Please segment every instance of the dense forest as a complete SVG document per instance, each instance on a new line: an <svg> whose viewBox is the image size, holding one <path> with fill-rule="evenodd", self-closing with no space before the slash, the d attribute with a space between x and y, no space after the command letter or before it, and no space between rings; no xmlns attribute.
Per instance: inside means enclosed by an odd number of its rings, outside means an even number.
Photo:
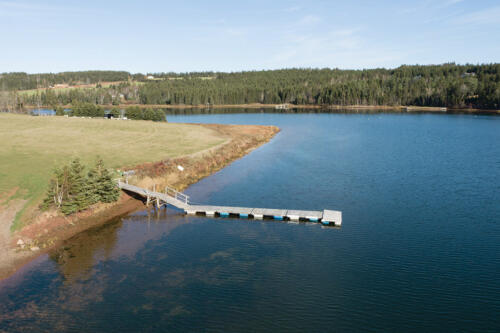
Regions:
<svg viewBox="0 0 500 333"><path fill-rule="evenodd" d="M430 106L498 108L500 104L500 64L488 65L464 65L447 64L434 66L403 66L393 69L350 70L328 69L295 69L233 73L210 73L203 76L184 76L146 83L139 88L140 104L243 104L250 103L279 104L284 103L314 105L405 105Z"/></svg>
<svg viewBox="0 0 500 333"><path fill-rule="evenodd" d="M278 104L287 103L298 105L385 105L392 106L401 105L496 109L500 108L500 64L468 65L452 64L419 66L403 66L393 69L348 70L332 69L292 69L227 73L210 72L194 73L155 73L148 77L142 74L131 74L124 72L81 72L52 74L45 74L47 79L52 75L66 83L77 80L89 82L113 81L123 81L106 87L98 86L92 89L38 90L34 93L25 94L20 90L29 87L25 77L18 77L17 73L3 74L0 80L0 87L4 87L3 94L19 105L65 105L84 102L106 105L112 104L209 105L258 103L267 104Z"/></svg>

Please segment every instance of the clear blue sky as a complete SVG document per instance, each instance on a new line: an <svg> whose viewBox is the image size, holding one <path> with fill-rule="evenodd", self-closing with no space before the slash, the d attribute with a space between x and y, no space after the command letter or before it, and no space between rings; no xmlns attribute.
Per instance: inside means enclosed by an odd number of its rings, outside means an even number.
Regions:
<svg viewBox="0 0 500 333"><path fill-rule="evenodd" d="M397 1L382 0L374 1L285 1L279 0L233 1L150 1L66 0L62 1L0 0L0 71L52 72L97 69L125 70L135 72L235 71L297 67L325 67L352 68L396 67L402 64L427 64L448 62L467 63L481 63L500 62L500 1L445 0Z"/></svg>

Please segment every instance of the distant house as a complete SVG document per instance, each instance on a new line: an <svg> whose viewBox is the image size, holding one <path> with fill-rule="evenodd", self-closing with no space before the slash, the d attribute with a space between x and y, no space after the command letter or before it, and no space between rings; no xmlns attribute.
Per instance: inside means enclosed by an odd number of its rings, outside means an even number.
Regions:
<svg viewBox="0 0 500 333"><path fill-rule="evenodd" d="M474 72L466 72L461 75L462 78L469 77L475 77L476 75L476 73Z"/></svg>
<svg viewBox="0 0 500 333"><path fill-rule="evenodd" d="M289 109L289 104L287 103L283 104L281 104L275 105L275 109L280 110L285 110Z"/></svg>
<svg viewBox="0 0 500 333"><path fill-rule="evenodd" d="M154 80L155 79L153 75L148 75L146 78L149 80Z"/></svg>

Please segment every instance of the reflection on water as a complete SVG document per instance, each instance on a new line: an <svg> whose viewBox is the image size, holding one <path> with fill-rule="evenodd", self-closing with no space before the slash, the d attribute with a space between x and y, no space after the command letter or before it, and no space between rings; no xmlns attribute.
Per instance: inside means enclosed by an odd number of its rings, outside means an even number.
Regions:
<svg viewBox="0 0 500 333"><path fill-rule="evenodd" d="M343 211L344 221L342 229L322 228L318 225L192 216L184 216L174 209L136 213L74 237L47 258L43 257L29 269L0 284L0 331L101 331L238 332L417 331L498 331L500 326L500 288L497 280L500 263L500 191L498 185L500 174L500 118L443 115L355 114L215 114L192 116L171 116L168 121L273 124L283 130L269 143L217 173L190 187L188 191L194 201L205 204L306 209L338 209Z"/></svg>
<svg viewBox="0 0 500 333"><path fill-rule="evenodd" d="M104 226L96 228L80 234L73 238L65 242L64 246L54 251L50 255L51 259L56 262L62 276L65 280L70 282L77 279L88 279L91 273L91 269L99 260L109 260L113 249L117 242L117 232L122 226L123 222L119 219Z"/></svg>
<svg viewBox="0 0 500 333"><path fill-rule="evenodd" d="M132 258L143 245L148 241L154 240L167 235L176 228L188 222L184 216L175 209L170 209L167 216L167 209L151 210L133 214L133 224L127 223L124 227L124 222L122 218L115 219L102 226L90 229L66 241L61 247L50 253L50 259L56 263L62 277L69 283L79 280L86 280L91 276L93 267L102 262L128 257Z"/></svg>

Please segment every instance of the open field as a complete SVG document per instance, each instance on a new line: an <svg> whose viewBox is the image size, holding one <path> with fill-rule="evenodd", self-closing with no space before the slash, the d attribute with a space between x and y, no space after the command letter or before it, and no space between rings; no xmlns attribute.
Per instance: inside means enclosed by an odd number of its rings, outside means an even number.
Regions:
<svg viewBox="0 0 500 333"><path fill-rule="evenodd" d="M147 121L123 121L100 119L89 119L58 117L34 117L22 115L0 114L0 183L0 196L24 200L25 204L18 213L12 229L18 229L31 215L34 209L42 199L53 170L56 166L67 163L74 157L79 157L87 165L93 164L97 155L101 156L108 167L117 168L125 166L132 166L146 162L152 162L202 151L226 142L228 137L216 131L197 125L158 123Z"/></svg>
<svg viewBox="0 0 500 333"><path fill-rule="evenodd" d="M77 85L69 86L65 87L43 88L23 90L19 90L17 93L21 96L30 96L34 95L38 92L47 91L45 90L50 90L56 93L63 93L71 90L80 89L84 90L91 89L96 89L97 84L81 84ZM114 82L100 82L102 88L108 88L113 85L117 86L121 83L127 83L127 81L118 81ZM132 81L131 84L134 85L139 86L144 84L144 82Z"/></svg>

